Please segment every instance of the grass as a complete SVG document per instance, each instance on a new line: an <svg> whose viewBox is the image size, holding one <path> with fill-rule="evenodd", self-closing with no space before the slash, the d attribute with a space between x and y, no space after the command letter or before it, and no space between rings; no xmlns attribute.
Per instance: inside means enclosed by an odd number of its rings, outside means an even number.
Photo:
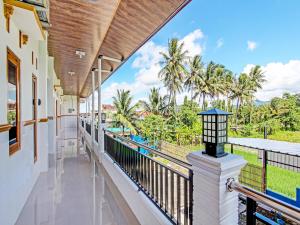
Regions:
<svg viewBox="0 0 300 225"><path fill-rule="evenodd" d="M268 165L267 168L267 188L279 193L283 194L291 198L295 199L296 195L296 188L300 186L300 173L270 165ZM234 149L234 154L240 155L244 157L244 159L248 161L248 163L261 166L261 162L257 159L257 155L256 153L243 150L239 149ZM226 151L230 151L226 147Z"/></svg>
<svg viewBox="0 0 300 225"><path fill-rule="evenodd" d="M277 132L273 135L269 135L268 138L273 140L277 140L284 141L300 143L300 131L279 131Z"/></svg>
<svg viewBox="0 0 300 225"><path fill-rule="evenodd" d="M300 189L300 173L274 166L268 164L267 169L267 188L291 198L295 199L296 195L296 188L299 187ZM244 158L249 164L253 164L261 167L262 165L261 161L258 159L256 150L243 149L242 147L234 147L234 154L240 155L244 157ZM294 132L283 131L275 133L277 134L269 136L270 139L299 142L300 144L300 132ZM189 151L198 151L204 149L204 145L198 145L194 146L188 145L183 147L189 149L184 153L188 154ZM225 147L225 151L230 152L230 147L229 145Z"/></svg>
<svg viewBox="0 0 300 225"><path fill-rule="evenodd" d="M278 131L274 134L270 135L269 134L267 138L272 140L285 141L289 142L300 143L300 131ZM264 138L263 134L255 132L248 136L247 137L248 138ZM246 137L244 136L243 136L234 132L230 132L230 137Z"/></svg>

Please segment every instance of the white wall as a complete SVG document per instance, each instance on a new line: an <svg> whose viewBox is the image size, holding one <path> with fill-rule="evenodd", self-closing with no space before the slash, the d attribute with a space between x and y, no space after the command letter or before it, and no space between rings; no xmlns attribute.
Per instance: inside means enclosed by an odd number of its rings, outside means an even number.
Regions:
<svg viewBox="0 0 300 225"><path fill-rule="evenodd" d="M38 108L38 118L47 118L47 112L47 81L48 65L47 46L45 41L39 41L30 36L27 44L19 48L19 30L13 22L13 18L11 19L10 28L10 34L6 30L6 21L3 14L3 1L0 1L0 106L0 124L7 124L7 79L6 75L7 51L8 46L21 61L20 83L21 87L20 94L21 98L20 103L21 108L20 112L21 130L21 149L9 157L8 132L4 132L0 133L0 224L6 225L10 225L14 224L28 197L40 173L48 170L48 123L38 123L38 158L36 163L34 163L33 132L33 126L23 126L23 122L33 118L32 111L32 75L37 75L38 97L42 100L42 104ZM33 64L32 66L31 54L34 50L34 55L38 57L38 71ZM27 24L31 21L23 21Z"/></svg>
<svg viewBox="0 0 300 225"><path fill-rule="evenodd" d="M66 139L72 139L77 138L77 96L65 95L63 97L62 95L61 115L61 126L62 131L67 131L62 133L62 137Z"/></svg>

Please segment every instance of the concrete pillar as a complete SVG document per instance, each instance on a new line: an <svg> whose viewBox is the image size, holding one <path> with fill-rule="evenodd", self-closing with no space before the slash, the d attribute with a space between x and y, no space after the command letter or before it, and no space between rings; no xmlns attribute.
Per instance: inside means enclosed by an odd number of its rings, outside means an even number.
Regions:
<svg viewBox="0 0 300 225"><path fill-rule="evenodd" d="M101 92L102 74L102 56L99 56L98 61L98 149L99 153L100 159L101 162L102 154L103 152L104 154L104 150L101 143L102 143L103 135L102 135L103 133L101 125Z"/></svg>
<svg viewBox="0 0 300 225"><path fill-rule="evenodd" d="M92 108L91 129L92 148L93 151L95 151L94 145L95 137L95 125L94 127L95 123L94 124L95 117L95 106L94 102L96 101L94 99L95 95L94 97L95 87L95 72L93 68L92 73Z"/></svg>
<svg viewBox="0 0 300 225"><path fill-rule="evenodd" d="M238 192L231 192L227 191L226 184L228 178L233 178L238 180L238 176L242 168L246 165L246 161L240 156L229 154L220 158L216 158L203 154L200 151L191 153L187 156L188 161L192 164L194 175L193 179L194 185L193 197L194 201L193 210L193 224L202 225L238 225Z"/></svg>

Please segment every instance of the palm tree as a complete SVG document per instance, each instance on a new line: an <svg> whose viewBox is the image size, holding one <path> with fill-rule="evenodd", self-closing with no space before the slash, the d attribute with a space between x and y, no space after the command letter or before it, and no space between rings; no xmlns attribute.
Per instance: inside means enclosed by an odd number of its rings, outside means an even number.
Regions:
<svg viewBox="0 0 300 225"><path fill-rule="evenodd" d="M135 124L136 119L135 115L135 111L137 107L137 104L133 105L132 104L132 97L129 90L117 90L117 96L113 96L113 104L116 108L117 111L115 115L115 122L119 125L117 126L122 126L123 133L124 135L124 131L125 127L129 128L133 133L136 133Z"/></svg>
<svg viewBox="0 0 300 225"><path fill-rule="evenodd" d="M223 84L224 88L224 94L227 100L226 106L225 106L226 111L230 111L229 110L231 106L231 103L229 98L232 94L232 93L234 78L232 71L228 70L226 70L224 76Z"/></svg>
<svg viewBox="0 0 300 225"><path fill-rule="evenodd" d="M145 111L150 112L156 115L157 115L163 112L165 106L164 104L166 97L164 97L160 96L159 91L159 89L154 87L155 88L150 89L150 93L148 97L148 101L140 101L141 106L143 107Z"/></svg>
<svg viewBox="0 0 300 225"><path fill-rule="evenodd" d="M234 99L236 99L236 127L237 125L237 124L239 113L240 106L244 103L245 100L249 99L250 95L251 97L250 81L249 77L246 73L242 73L238 78L234 79L233 87L232 90L232 94L231 98Z"/></svg>
<svg viewBox="0 0 300 225"><path fill-rule="evenodd" d="M168 89L170 98L169 97L169 102L168 107L170 107L172 101L172 105L176 106L176 94L181 92L182 90L182 85L184 78L187 73L187 71L184 64L187 58L187 51L183 51L183 43L179 43L178 39L175 38L168 42L168 52L166 53L163 52L159 53L163 56L163 60L159 63L163 66L159 73L159 76L163 82L165 87Z"/></svg>
<svg viewBox="0 0 300 225"><path fill-rule="evenodd" d="M251 124L252 119L253 103L254 95L258 90L262 88L262 84L266 81L264 78L264 74L260 66L256 65L250 71L248 77L249 75L249 83L251 91L250 102L250 117L249 119Z"/></svg>
<svg viewBox="0 0 300 225"><path fill-rule="evenodd" d="M249 73L250 84L250 88L251 88L253 92L256 92L257 90L262 88L262 84L266 81L264 77L264 73L259 65L257 65L251 69Z"/></svg>
<svg viewBox="0 0 300 225"><path fill-rule="evenodd" d="M196 86L199 81L200 77L201 77L203 72L203 67L202 58L200 55L196 55L191 59L189 61L189 68L190 70L185 81L184 85L187 89L187 90L191 92L191 101L195 97L193 92L196 88Z"/></svg>
<svg viewBox="0 0 300 225"><path fill-rule="evenodd" d="M199 102L201 101L201 97L203 102L202 109L204 110L206 109L206 105L205 101L207 96L214 97L215 94L217 90L215 81L216 81L214 77L216 71L218 67L219 69L219 65L211 61L206 67L203 73L199 74L199 78L197 81L195 93L195 97L198 97L199 95Z"/></svg>

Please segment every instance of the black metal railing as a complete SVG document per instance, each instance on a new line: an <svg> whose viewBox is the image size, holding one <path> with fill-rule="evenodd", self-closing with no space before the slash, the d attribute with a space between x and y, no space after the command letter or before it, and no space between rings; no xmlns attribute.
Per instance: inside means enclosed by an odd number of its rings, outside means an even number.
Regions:
<svg viewBox="0 0 300 225"><path fill-rule="evenodd" d="M127 175L146 195L166 216L173 224L192 224L193 206L193 173L191 169L191 165L187 163L177 159L141 144L132 141L110 132L106 131L105 136L105 151L113 160ZM185 173L170 167L167 165L149 156L151 155L155 155L173 162L181 168L186 171ZM146 150L150 153L148 155L140 153Z"/></svg>
<svg viewBox="0 0 300 225"><path fill-rule="evenodd" d="M86 124L86 130L91 136L91 124L87 123Z"/></svg>
<svg viewBox="0 0 300 225"><path fill-rule="evenodd" d="M98 142L98 129L95 125L95 141Z"/></svg>
<svg viewBox="0 0 300 225"><path fill-rule="evenodd" d="M259 192L235 182L233 178L227 180L227 189L230 191L236 191L240 193L240 197L245 205L245 212L240 212L245 214L244 218L239 217L239 224L253 225L260 224L275 225L279 225L283 224L288 225L300 224L300 209L276 199L263 193Z"/></svg>
<svg viewBox="0 0 300 225"><path fill-rule="evenodd" d="M81 120L81 126L84 127L84 120Z"/></svg>
<svg viewBox="0 0 300 225"><path fill-rule="evenodd" d="M233 154L238 154L242 153L242 151L250 153L253 155L256 155L257 161L256 165L250 162L242 171L240 182L250 187L263 192L266 192L268 187L268 168L271 166L291 171L296 173L300 172L300 156L295 154L295 155L287 153L279 152L252 147L236 144L231 143L231 148L230 152ZM236 150L233 146L239 146L240 148ZM277 182L280 182L279 178Z"/></svg>

